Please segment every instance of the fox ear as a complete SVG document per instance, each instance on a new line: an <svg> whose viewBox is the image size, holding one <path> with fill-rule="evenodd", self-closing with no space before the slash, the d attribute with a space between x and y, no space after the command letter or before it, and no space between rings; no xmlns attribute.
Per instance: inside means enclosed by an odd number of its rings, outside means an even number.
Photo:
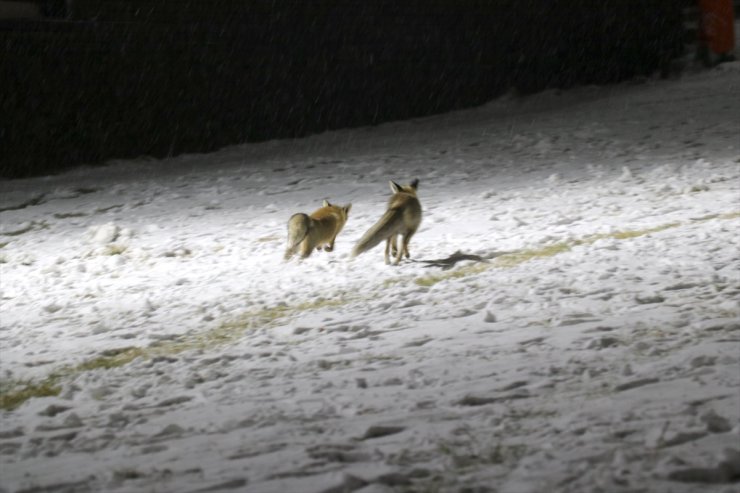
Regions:
<svg viewBox="0 0 740 493"><path fill-rule="evenodd" d="M344 209L345 214L349 214L350 210L351 210L352 204L350 203L345 206Z"/></svg>
<svg viewBox="0 0 740 493"><path fill-rule="evenodd" d="M414 179L410 184L411 187L416 190L417 188L418 190L419 179L417 178L418 179Z"/></svg>
<svg viewBox="0 0 740 493"><path fill-rule="evenodd" d="M330 207L331 205L328 200L324 199L323 202L323 207Z"/></svg>
<svg viewBox="0 0 740 493"><path fill-rule="evenodd" d="M392 193L398 193L402 191L402 187L398 184L392 181L389 182L389 183Z"/></svg>

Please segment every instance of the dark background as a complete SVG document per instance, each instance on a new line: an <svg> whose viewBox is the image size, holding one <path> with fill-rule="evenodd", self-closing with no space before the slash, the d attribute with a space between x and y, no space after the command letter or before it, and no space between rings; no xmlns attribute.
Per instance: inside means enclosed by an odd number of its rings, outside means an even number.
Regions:
<svg viewBox="0 0 740 493"><path fill-rule="evenodd" d="M71 165L145 155L160 157L186 152L209 151L229 144L303 135L336 128L366 125L478 105L514 88L521 95L553 87L610 83L662 71L682 52L685 35L681 0L303 0L76 0L67 7L64 1L50 0L42 4L47 19L0 21L0 176L21 177L55 172Z"/></svg>

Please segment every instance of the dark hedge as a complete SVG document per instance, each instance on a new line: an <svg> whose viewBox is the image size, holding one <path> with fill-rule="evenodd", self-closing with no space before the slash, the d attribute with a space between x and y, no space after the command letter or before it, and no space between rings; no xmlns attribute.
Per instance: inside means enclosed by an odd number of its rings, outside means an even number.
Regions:
<svg viewBox="0 0 740 493"><path fill-rule="evenodd" d="M285 137L294 137L336 128L362 126L478 105L514 88L523 93L582 84L605 84L654 73L682 51L683 29L680 2L660 0L435 1L431 0L301 1L76 0L66 21L0 21L0 176L19 177L55 172L71 165L144 155L159 157L181 153L210 151L229 144Z"/></svg>

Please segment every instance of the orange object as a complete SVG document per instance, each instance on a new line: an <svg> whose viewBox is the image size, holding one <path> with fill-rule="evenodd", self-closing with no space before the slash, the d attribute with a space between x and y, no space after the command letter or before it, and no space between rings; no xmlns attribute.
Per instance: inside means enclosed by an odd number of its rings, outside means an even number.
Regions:
<svg viewBox="0 0 740 493"><path fill-rule="evenodd" d="M734 16L732 0L698 0L701 18L700 25L699 40L705 43L711 51L717 54L724 54L731 53L734 48Z"/></svg>

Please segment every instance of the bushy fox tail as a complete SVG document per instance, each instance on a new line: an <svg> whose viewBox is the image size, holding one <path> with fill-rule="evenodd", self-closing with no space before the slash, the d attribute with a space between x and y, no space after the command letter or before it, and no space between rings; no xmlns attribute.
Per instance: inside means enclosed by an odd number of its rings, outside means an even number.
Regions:
<svg viewBox="0 0 740 493"><path fill-rule="evenodd" d="M384 214L379 221L368 230L359 241L354 248L352 254L353 257L358 255L373 248L396 232L400 230L403 223L403 213L401 209L389 209Z"/></svg>
<svg viewBox="0 0 740 493"><path fill-rule="evenodd" d="M284 257L286 261L293 256L297 247L306 237L309 231L310 223L310 219L308 215L304 213L297 213L290 217L288 224L288 245Z"/></svg>

